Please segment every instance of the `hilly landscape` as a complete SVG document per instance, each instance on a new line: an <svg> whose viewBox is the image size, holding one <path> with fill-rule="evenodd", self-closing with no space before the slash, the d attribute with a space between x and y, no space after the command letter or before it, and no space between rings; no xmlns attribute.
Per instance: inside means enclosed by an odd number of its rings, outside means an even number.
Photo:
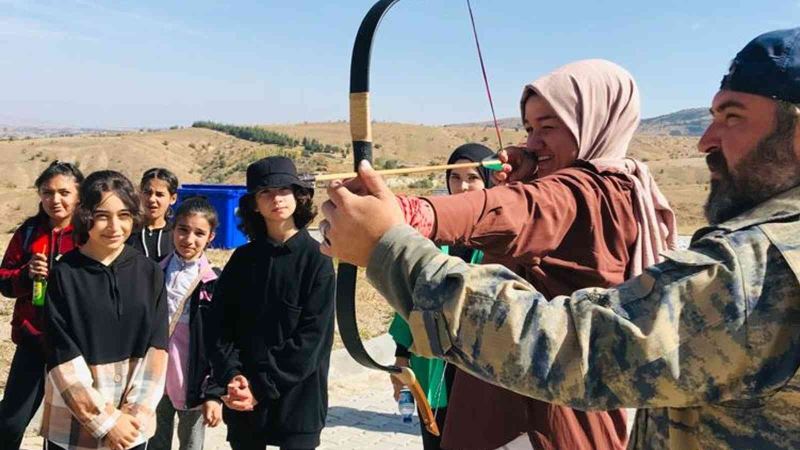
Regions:
<svg viewBox="0 0 800 450"><path fill-rule="evenodd" d="M701 136L711 121L711 117L707 108L691 108L664 115L642 120L638 131L640 134L657 135L684 136Z"/></svg>
<svg viewBox="0 0 800 450"><path fill-rule="evenodd" d="M641 120L638 130L638 134L651 135L682 136L701 136L704 131L711 121L711 117L707 108L689 108L670 113ZM521 119L517 117L498 119L498 125L505 129L522 129ZM444 127L494 127L493 122L480 122L448 125Z"/></svg>
<svg viewBox="0 0 800 450"><path fill-rule="evenodd" d="M350 171L351 164L349 125L346 121L284 125L258 125L254 127L290 137L298 142L313 141L338 150L334 152L308 152L302 145L290 146L259 143L237 138L228 134L204 128L178 128L156 131L114 132L93 133L74 136L27 139L9 138L0 142L0 170L5 175L0 181L0 206L5 212L0 218L0 233L12 231L21 220L35 210L35 193L31 187L35 178L53 159L75 161L85 173L105 167L119 170L135 180L149 167L166 166L175 172L183 183L208 183L243 184L246 164L264 156L280 154L295 158L301 171L312 172ZM701 206L705 195L707 176L704 160L696 149L697 137L691 134L702 120L699 108L645 120L630 146L630 155L648 163L657 180L677 211L682 232L688 233L702 224ZM488 123L437 126L376 122L373 126L375 166L380 167L397 167L444 163L452 148L467 142L480 142L491 148L497 147L494 127ZM443 173L393 178L387 181L397 190L418 193L428 193L444 186ZM512 125L501 128L504 144L524 142L524 129ZM323 200L325 190L319 190L319 201Z"/></svg>

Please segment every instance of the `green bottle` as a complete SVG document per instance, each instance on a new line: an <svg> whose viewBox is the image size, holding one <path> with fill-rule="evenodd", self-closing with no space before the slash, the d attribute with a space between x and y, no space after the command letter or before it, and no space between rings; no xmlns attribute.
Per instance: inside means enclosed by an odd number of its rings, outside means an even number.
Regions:
<svg viewBox="0 0 800 450"><path fill-rule="evenodd" d="M36 276L33 281L33 290L32 303L34 306L41 307L45 305L45 295L47 287L47 278ZM47 240L37 240L32 244L31 249L33 253L42 254L47 257L48 251L49 246Z"/></svg>
<svg viewBox="0 0 800 450"><path fill-rule="evenodd" d="M45 302L45 297L47 286L47 279L37 277L33 283L33 289L32 304L35 306L40 307L44 306Z"/></svg>

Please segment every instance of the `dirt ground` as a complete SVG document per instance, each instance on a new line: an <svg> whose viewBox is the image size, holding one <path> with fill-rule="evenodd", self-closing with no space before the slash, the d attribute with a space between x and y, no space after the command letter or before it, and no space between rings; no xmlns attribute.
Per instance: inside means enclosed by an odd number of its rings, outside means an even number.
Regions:
<svg viewBox="0 0 800 450"><path fill-rule="evenodd" d="M0 295L0 390L4 390L10 364L14 354L15 346L11 341L10 331L11 332L10 323L14 305L14 300L4 297ZM0 234L0 247L4 251L10 239L11 234Z"/></svg>

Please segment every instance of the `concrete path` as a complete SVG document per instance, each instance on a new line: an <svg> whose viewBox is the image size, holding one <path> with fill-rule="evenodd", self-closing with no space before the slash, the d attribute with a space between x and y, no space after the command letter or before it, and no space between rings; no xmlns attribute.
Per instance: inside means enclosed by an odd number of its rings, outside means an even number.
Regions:
<svg viewBox="0 0 800 450"><path fill-rule="evenodd" d="M384 449L388 450L403 449L422 449L419 425L417 416L411 425L402 423L401 417L397 412L397 406L393 399L388 375L374 371L365 369L356 363L342 349L332 352L329 388L329 408L327 425L322 434L320 449L326 450L339 449ZM378 361L390 361L393 357L394 347L388 334L366 342L366 348ZM205 450L226 450L230 448L225 439L226 430L224 424L216 428L206 430ZM23 449L38 450L42 448L42 439L37 436L40 419L38 414L28 431L28 435L23 443ZM177 436L173 444L173 449L178 449Z"/></svg>
<svg viewBox="0 0 800 450"><path fill-rule="evenodd" d="M391 390L387 375L370 371L331 382L329 387L330 403L327 425L323 432L319 449L327 450L340 449L384 449L388 450L403 449L418 449L422 448L418 422L416 416L413 425L403 424L401 418L396 411L396 404L391 397ZM219 428L207 429L206 434L205 450L226 450L230 448L225 439L225 428L223 424ZM29 435L24 442L23 449L38 450L42 448L42 439L35 436L36 430L32 426ZM178 448L177 437L173 444L174 450Z"/></svg>

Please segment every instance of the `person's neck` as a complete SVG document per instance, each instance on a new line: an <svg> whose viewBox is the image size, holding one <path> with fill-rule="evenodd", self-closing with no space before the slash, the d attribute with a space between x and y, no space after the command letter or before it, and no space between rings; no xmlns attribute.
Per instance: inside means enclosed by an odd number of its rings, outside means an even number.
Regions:
<svg viewBox="0 0 800 450"><path fill-rule="evenodd" d="M189 259L184 257L179 253L175 251L175 256L181 261L184 263L191 263L198 262L201 258L205 252L201 252Z"/></svg>
<svg viewBox="0 0 800 450"><path fill-rule="evenodd" d="M295 225L292 217L287 220L282 222L267 222L267 233L269 238L278 243L283 243L287 241L299 231Z"/></svg>
<svg viewBox="0 0 800 450"><path fill-rule="evenodd" d="M68 226L71 221L71 216L64 219L57 219L50 217L49 222L50 228L54 230L62 230Z"/></svg>
<svg viewBox="0 0 800 450"><path fill-rule="evenodd" d="M124 249L124 245L116 249L111 249L104 246L98 245L90 240L80 247L79 246L79 251L86 256L106 266L108 266L121 254Z"/></svg>
<svg viewBox="0 0 800 450"><path fill-rule="evenodd" d="M166 220L164 216L161 216L156 218L149 220L146 226L149 229L157 229L164 228L167 224Z"/></svg>

